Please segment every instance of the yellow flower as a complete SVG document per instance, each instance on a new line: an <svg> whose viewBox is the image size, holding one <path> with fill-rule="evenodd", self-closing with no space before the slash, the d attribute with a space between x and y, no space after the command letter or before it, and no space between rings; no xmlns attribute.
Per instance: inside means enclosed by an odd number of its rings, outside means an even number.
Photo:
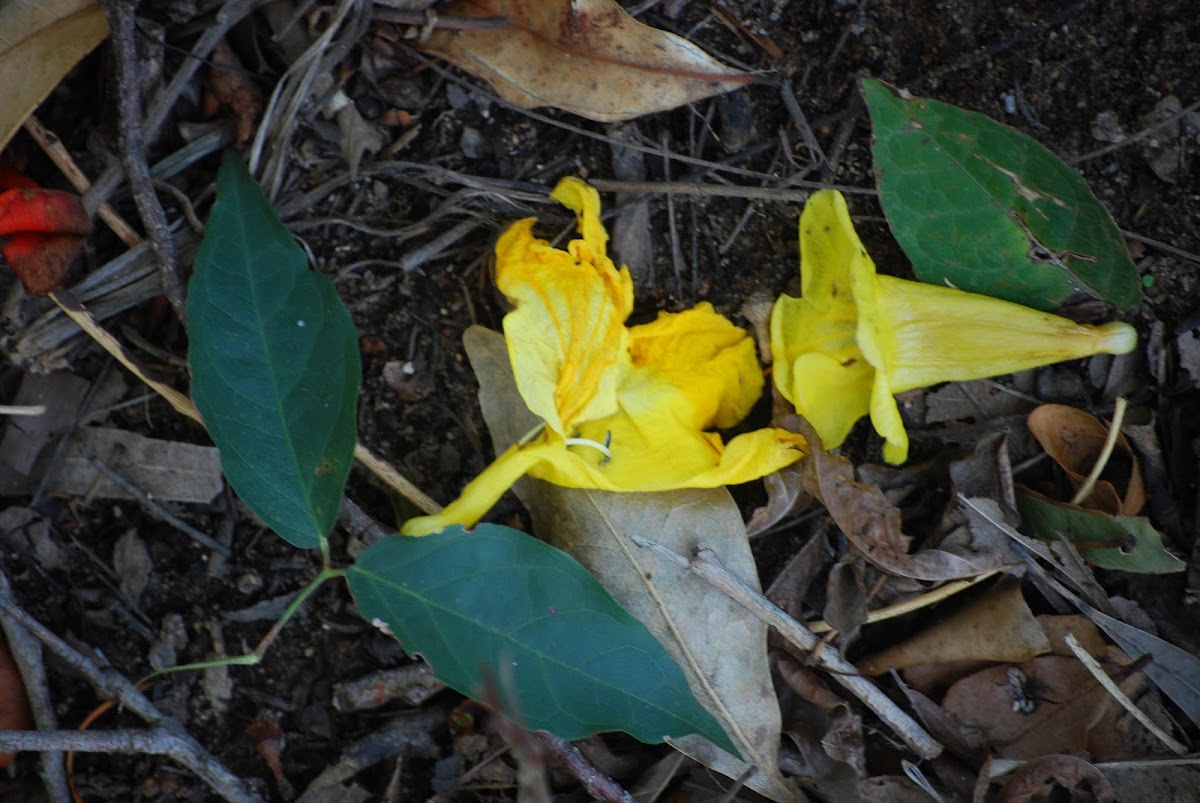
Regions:
<svg viewBox="0 0 1200 803"><path fill-rule="evenodd" d="M626 329L625 322L633 307L633 286L627 268L617 269L606 254L607 235L600 222L599 195L579 178L564 178L551 196L578 214L580 239L571 241L564 252L532 236L533 218L517 221L501 236L496 247L496 285L516 307L504 318L503 327L517 387L528 408L545 423L532 437L508 448L441 513L408 520L401 529L406 535L428 535L453 524L472 525L525 473L565 487L620 491L645 491L709 487L746 482L773 472L802 457L803 439L784 430L762 429L737 436L727 444L710 428L728 428L740 423L762 393L763 379L752 339L705 303L680 313L661 313L654 322Z"/></svg>
<svg viewBox="0 0 1200 803"><path fill-rule="evenodd" d="M890 463L905 462L909 442L893 394L946 381L963 381L999 375L1103 352L1117 354L1131 352L1136 342L1136 330L1121 322L1092 327L1001 300L949 288L878 275L854 229L842 194L827 190L812 194L800 218L800 239L802 299L781 295L772 311L771 332L776 387L816 429L826 449L840 446L856 421L869 413L875 429L885 438L884 457Z"/></svg>

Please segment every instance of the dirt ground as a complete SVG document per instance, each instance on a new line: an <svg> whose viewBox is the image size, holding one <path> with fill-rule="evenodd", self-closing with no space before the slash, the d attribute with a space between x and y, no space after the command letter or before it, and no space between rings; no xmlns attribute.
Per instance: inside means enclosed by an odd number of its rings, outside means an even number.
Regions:
<svg viewBox="0 0 1200 803"><path fill-rule="evenodd" d="M438 501L448 501L493 458L460 336L473 323L498 329L505 308L489 282L488 255L500 228L515 218L537 214L548 238L564 231L569 219L549 201L538 201L561 175L797 189L815 181L841 187L873 188L869 123L856 79L872 75L919 94L984 113L1032 136L1079 168L1124 233L1143 280L1146 302L1125 316L1149 345L1124 385L1136 421L1155 421L1166 473L1148 479L1152 519L1185 561L1196 547L1199 380L1183 369L1177 337L1200 328L1200 129L1183 125L1094 156L1119 133L1143 130L1168 95L1186 106L1200 98L1200 18L1191 0L980 3L901 0L726 0L722 16L707 2L640 3L639 20L683 35L726 62L763 75L764 82L722 97L622 124L602 125L547 108L532 114L506 105L485 84L412 51L395 37L405 26L373 21L340 64L345 90L368 121L400 108L407 124L386 129L399 148L367 155L351 179L334 124L300 110L275 203L349 306L361 338L364 378L358 425L362 441ZM182 663L249 651L319 565L266 530L224 490L213 504L164 503L174 514L231 548L225 559L131 501L24 491L0 500L0 507L32 510L0 538L3 562L18 602L53 631L132 680L148 674L154 654ZM292 799L355 744L412 708L399 701L359 712L334 707L335 690L371 673L409 663L398 644L359 619L344 586L334 583L312 598L259 665L155 679L146 694L267 800ZM646 200L649 218L615 242L638 282L635 323L706 300L741 325L746 301L796 290L798 203L704 196L603 194L608 220ZM403 745L353 777L346 799L512 800L513 762L485 727L464 737L462 699L444 691L422 703ZM113 86L103 46L37 112L90 176L102 173L115 147ZM74 779L85 800L209 800L213 795L194 776L168 760L146 755L79 754ZM1149 613L1161 635L1194 654L1200 651L1192 563L1190 572L1160 578L1101 572L1105 592L1131 597ZM205 435L127 376L92 423L166 440L205 444ZM186 336L162 301L150 300L106 321L108 329L147 342L166 354L146 359L184 389ZM168 78L214 19L214 3L144 4L145 39L162 36ZM881 272L912 277L872 193L850 195L851 213ZM1082 363L1032 376L1034 395L1100 411L1112 408ZM262 18L252 15L229 39L266 94L285 68ZM753 543L764 585L828 521L819 515L796 519ZM55 713L63 727L75 727L103 700L91 685L53 660L48 666ZM630 785L667 750L622 738L594 739L596 761ZM393 525L415 511L357 468L347 493L380 521ZM153 164L184 146L180 126L201 120L202 71L149 151ZM122 370L84 339L59 362L95 392ZM219 159L210 154L169 179L205 216ZM36 754L24 754L0 782L3 800L39 800ZM106 264L125 248L104 230L92 238L83 272ZM913 458L932 457L948 442L941 426L916 424ZM67 186L45 156L21 136L30 174L46 185ZM37 361L17 360L0 369L0 400L9 401ZM878 440L861 425L846 447L857 462L879 462ZM510 494L490 519L525 527L529 521ZM574 779L555 771L556 800L586 800ZM891 772L901 753L876 738L869 753ZM92 728L137 727L134 715L109 710ZM56 559L46 566L27 535L41 525ZM765 498L761 488L747 486L734 494L748 515ZM718 799L718 780L711 777L679 799ZM112 202L128 220L138 219L127 190L117 190ZM119 542L145 555L142 562L113 558ZM335 555L344 560L353 539L334 533ZM618 142L637 142L650 152L633 159ZM130 566L141 566L144 582L130 591ZM163 192L171 219L181 215L180 202ZM930 516L937 490L911 514ZM786 81L804 121L783 101ZM822 589L816 587L809 609L819 619ZM25 322L40 302L18 301ZM754 413L757 426L770 416L766 402ZM8 344L20 328L8 315Z"/></svg>

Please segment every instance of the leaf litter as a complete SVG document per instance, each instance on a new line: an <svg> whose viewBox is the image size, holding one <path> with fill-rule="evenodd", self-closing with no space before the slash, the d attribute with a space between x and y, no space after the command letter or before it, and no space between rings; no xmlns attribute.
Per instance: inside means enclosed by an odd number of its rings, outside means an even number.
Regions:
<svg viewBox="0 0 1200 803"><path fill-rule="evenodd" d="M788 530L788 526L795 526L795 517L802 503L803 491L797 478L778 477L772 480L773 485L768 500L774 502L774 508L768 507L777 529L782 522L784 528L773 531L771 535L760 536L760 542L756 546L760 560L758 570L742 556L736 560L723 554L722 558L741 567L742 572L751 579L756 578L760 569L768 572L774 570L770 562L762 563L762 555L776 549L784 557L775 565L782 565L793 555L811 560L812 571L807 571L808 566L798 565L780 575L781 580L788 580L772 590L782 595L778 602L798 618L812 619L823 614L828 608L829 586L825 583L829 572L828 561L846 557L849 566L848 570L840 570L837 594L844 598L847 605L861 604L861 608L869 612L883 604L888 604L907 597L920 598L923 583L940 583L940 577L923 577L927 574L951 576L957 571L964 572L961 576L972 577L991 561L1000 569L1021 578L1023 571L1024 553L1031 548L1008 536L999 525L992 523L992 519L1012 527L1017 521L1017 508L1011 493L1012 480L1006 456L1002 459L994 446L990 451L979 449L975 451L977 473L971 478L964 478L962 466L969 461L962 460L961 451L958 456L958 462L949 458L941 460L940 465L921 465L917 471L909 472L901 476L907 479L906 483L896 476L872 472L867 462L870 458L862 459L864 454L870 454L861 440L852 440L842 458L850 458L847 462L849 469L834 462L827 462L826 467L829 471L828 481L822 486L820 482L821 477L816 477L817 487L829 489L828 495L835 500L840 500L842 505L837 515L831 517L823 512L820 505L810 505L800 526L809 539L803 542L813 548L805 547L803 551L798 548L794 536L796 530ZM1063 678L1079 678L1082 685L1088 682L1083 676L1064 675L1056 667L1060 662L1072 660L1055 645L1061 642L1061 637L1052 633L1053 627L1047 623L1052 618L1042 613L1037 618L1053 652L1021 661L1011 658L988 657L972 659L991 662L987 665L957 670L961 673L952 683L962 683L971 678L976 678L971 683L963 687L962 697L967 701L960 706L956 703L953 707L957 715L967 716L981 713L970 711L972 705L978 706L977 700L986 700L985 712L992 711L999 717L1008 714L1008 718L1023 726L1029 718L1049 717L1056 712L1056 706L1067 706L1069 716L1058 712L1057 717L1068 721L1075 730L1065 728L1062 732L1072 734L1072 739L1087 739L1097 734L1099 725L1086 726L1095 710L1075 716L1075 707L1086 708L1090 705L1097 709L1104 709L1104 715L1108 716L1114 709L1111 704L1101 703L1101 698L1094 695L1086 698L1088 705L1073 702L1075 697L1060 698L1052 696L1044 687L1039 689L1038 684L1052 685L1056 688L1063 682ZM814 716L812 722L818 726L804 743L810 749L818 750L831 771L830 778L839 777L848 785L836 787L840 790L850 790L857 782L859 795L865 799L899 799L899 794L911 794L916 785L907 779L897 779L897 776L880 774L873 777L862 778L865 769L866 774L884 771L869 758L863 763L862 754L846 748L847 742L855 734L869 740L873 738L869 727L864 734L859 725L855 724L856 714L839 717L818 718ZM1122 645L1129 654L1122 662L1135 657L1134 653L1153 655L1153 659L1144 659L1140 670L1153 679L1156 672L1159 677L1158 682L1174 700L1173 704L1187 710L1189 705L1194 706L1195 690L1189 688L1190 679L1196 676L1195 658L1189 651L1173 648L1176 652L1171 652L1169 642L1150 634L1144 629L1145 623L1138 629L1113 618L1108 625L1114 631L1107 636ZM890 644L905 644L916 639L948 622L953 622L961 612L973 610L976 603L988 599L992 592L986 585L973 591L964 592L965 596L955 597L939 602L936 608L929 609L919 608L889 625L882 627L869 624L862 626L852 640L834 642L828 649L847 650L848 654L860 658L871 653L877 647L886 647ZM960 394L955 397L953 410L949 413L943 412L947 409L936 390L928 396L931 410L937 409L935 413L924 420L926 429L914 433L914 441L927 448L938 448L943 442L942 437L949 437L950 428L941 422L950 418L961 422L964 418L971 418L990 426L1008 428L1011 434L1009 445L1013 452L1013 461L1018 467L1017 472L1021 481L1034 484L1029 476L1031 471L1041 479L1046 479L1048 475L1036 467L1031 469L1024 463L1035 456L1021 449L1019 441L1028 437L1018 419L1010 419L1000 422L995 416L1002 414L991 407L991 399L985 399L983 405L973 405L969 394ZM472 428L476 428L473 437L482 438L477 422L473 420L455 423L448 417L439 418L423 413L426 417L424 434L441 429L467 433L460 440L452 445L454 454L449 454L447 449L434 449L431 456L424 456L425 467L414 458L415 473L436 477L438 472L428 469L427 465L452 466L459 464L470 465L475 458L472 453L474 448L470 443ZM340 168L341 160L354 164L363 158L363 165L370 167L371 148L359 149L353 145L352 138L347 132L341 132L343 138L338 141L338 133L326 131L324 145L333 145L334 154L323 154L320 147L314 147L308 133L304 132L296 137L303 149L299 151L306 158L311 160L306 167L314 172L329 171ZM1060 785L1068 787L1077 786L1090 787L1095 791L1103 791L1102 786L1091 764L1077 760L1069 760L1058 757L1052 757L1039 764L1027 764L1027 772L1019 774L1016 778L1038 777L1043 784L1047 778L1055 778ZM426 304L426 312L441 309L448 310L432 316L437 327L462 328L460 322L474 317L475 313L466 314L456 300L462 289L452 282L446 282L442 297L432 299L428 296L422 296L420 289L406 285L406 292L411 294L416 288L418 301L407 295L402 304ZM1017 596L1024 598L1019 602L1010 597L1019 620L1027 624L1030 608L1039 612L1050 610L1062 610L1055 607L1055 598L1046 589L1051 587L1031 576L1019 586L1010 583L1007 593L1012 594L1012 587L1018 588ZM386 387L386 382L376 381L377 388L369 392L375 414L381 415L389 420L402 422L395 433L376 437L397 438L399 443L410 445L416 442L410 411L396 412L397 408L389 406L387 391L380 392L378 388ZM387 320L389 339L407 346L409 329L400 323L407 320L407 327L419 328L421 324L401 317L402 313L389 312L380 314L376 306L377 312L372 316L361 317L356 315L357 321L369 320L374 321ZM380 272L364 280L354 277L344 286L343 293L349 300L362 294L375 293L381 298L386 297L386 277ZM1085 563L1067 564L1071 553L1062 545L1052 542L1045 549L1046 560L1054 561L1054 555L1064 555L1062 566L1070 565L1071 569L1061 569L1080 579L1090 571ZM454 371L454 366L445 366L447 354L457 355L457 331L448 337L437 333L433 338L442 348L440 355L431 348L428 354L442 361L442 367ZM400 199L394 188L387 204L392 214L420 216L425 213L420 206L407 205L409 201ZM819 112L838 107L837 103L830 100L828 92L814 91L811 98L802 96L800 101L810 108ZM747 232L782 231L784 226L780 219L786 216L767 213L770 226L757 226L753 220L747 228ZM678 289L671 289L662 280L662 271L659 272L660 286L656 299L662 299L664 307L676 303ZM708 502L705 515L713 514L717 510L723 510L722 515L729 520L731 527L737 510L726 500L719 505ZM370 213L373 209L369 195L360 193L348 193L335 200L347 209L348 197L358 195L352 204L360 204ZM455 154L451 161L468 173L485 172L490 167L469 160L464 165L461 154ZM1099 593L1106 596L1103 590L1117 588L1114 584L1116 575L1101 572L1099 584L1094 579L1090 580L1093 590L1099 589ZM1173 467L1179 465L1179 453L1176 443L1187 444L1187 438L1164 441L1166 447L1165 452ZM483 132L485 146L479 152L484 158L488 158L489 149L486 145L496 144L487 141L496 135L483 120L474 119L467 121L479 126ZM865 515L857 516L855 511L845 509L852 507L855 492L861 492L869 501ZM1088 638L1089 651L1098 656L1103 655L1107 642L1093 632ZM1001 799L1026 799L1030 792L1028 787L1023 788L1014 781L1013 787L1005 789L1002 794L1010 796ZM866 565L857 556L879 552L885 556L886 566ZM972 772L979 772L979 783L986 785L990 777L988 768L982 765L977 760L968 764ZM1153 310L1164 316L1166 307L1163 297L1150 294ZM789 728L789 738L793 744L800 745L792 735L799 732L789 726L797 720L785 718L776 728ZM850 486L852 492L841 491L835 487L830 487L830 483L843 481L857 483ZM482 319L486 321L492 314L488 301L483 301L480 306ZM907 578L889 577L890 568L904 568L908 574ZM293 737L284 748L285 761L290 758L289 754L296 749L297 742ZM821 746L821 738L826 734L833 734L836 738L832 741L828 752ZM535 180L543 184L553 183L556 175L535 175ZM371 253L369 249L362 252L364 258L369 259L391 256L385 252ZM1034 712L1027 714L1022 711L1012 711L1012 706L1020 702L1027 708L1032 704ZM1013 673L1009 670L1016 667L1026 679L1019 684L1014 684ZM429 192L434 183L429 182L423 174L417 181L423 182L422 191ZM829 143L827 136L833 132L830 128L818 129L817 136ZM442 199L451 194L445 188L434 186L433 190ZM1078 634L1081 630L1078 620L1071 620L1067 628ZM776 533L793 540L785 546L773 538ZM934 699L943 700L944 689L931 689ZM445 397L439 392L432 396L444 407L455 406L445 404ZM977 435L967 435L967 442L973 449L979 439ZM853 538L841 527L840 523L846 523L859 537ZM1025 411L1018 405L1011 410L1005 409L1006 413L1023 415ZM825 700L825 709L832 711L839 704L835 701ZM996 746L988 740L1000 738L996 736L984 736L983 747ZM1102 765L1110 762L1099 762L1101 772L1111 775L1115 772ZM799 765L794 761L784 761L781 766L796 769ZM744 496L739 493L738 498L743 510L749 509ZM145 593L154 601L155 587L152 583ZM978 386L972 383L972 392L977 400L983 399L978 392ZM298 728L285 718L284 727L291 734L292 728ZM424 145L429 146L439 142L434 135L425 134L431 138ZM945 659L944 663L949 664L949 658L936 652L930 658ZM778 235L774 235L779 251L786 251L789 246L779 244ZM773 293L783 289L782 281L770 287ZM755 213L747 213L747 219L763 214L761 206ZM1187 344L1179 341L1179 352L1187 352ZM511 212L501 212L501 219L508 219L513 216ZM529 502L530 507L534 509L535 525L538 520L535 503ZM948 677L940 683L944 686L954 687ZM490 192L503 194L493 185L487 185ZM1069 618L1063 610L1058 618L1060 622ZM954 743L948 734L943 740L949 746ZM1168 631L1173 641L1180 635L1175 631ZM1153 481L1147 471L1146 484L1152 487ZM1030 752L1049 748L1044 746L1028 748ZM820 681L823 676L818 671L810 673ZM1124 119L1128 122L1136 122L1135 118L1125 114ZM959 495L972 501L971 505L959 500ZM1140 755L1152 755L1153 751L1146 748ZM400 349L402 363L409 356ZM725 654L720 659L728 663L732 660ZM1019 738L1013 744L1028 746ZM362 97L361 90L353 93L356 99ZM731 226L721 229L722 234L728 234ZM772 740L768 737L761 740L765 746ZM439 111L434 104L430 104L429 111ZM900 487L888 486L892 481L900 483ZM1158 281L1171 280L1168 273ZM456 469L451 468L438 470L453 473ZM997 625L999 632L1010 625ZM830 47L838 36L830 36ZM951 477L954 484L947 485L947 476ZM1139 650L1132 647L1134 643L1143 645ZM972 697L970 691L979 692L979 697ZM914 573L922 576L919 582L913 577ZM1048 662L1049 658L1062 659L1054 663ZM906 675L914 670L911 666L904 671ZM687 209L683 203L676 203L680 209ZM573 503L563 503L562 507L570 508ZM508 175L506 167L501 167L502 174ZM773 700L773 691L764 696ZM913 402L918 404L923 401L918 396ZM736 308L735 304L727 303L727 308ZM362 309L371 309L370 305L364 303ZM395 357L396 352L394 348L388 356ZM1116 653L1110 653L1110 658L1117 659ZM868 19L868 26L878 24ZM467 408L464 403L456 413ZM1146 770L1152 777L1156 770ZM458 381L463 381L461 371L458 375ZM987 516L980 513L979 509L986 510ZM782 276L782 271L776 271L775 276ZM460 124L462 120L451 120L455 124ZM1007 394L991 394L1013 398ZM513 509L510 505L506 510L511 514ZM938 708L942 713L946 714L946 708ZM888 682L885 678L879 682L884 685ZM471 414L461 413L469 420ZM687 553L686 548L679 548L680 552ZM825 47L819 41L816 48ZM1187 546L1185 541L1175 546ZM423 143L418 140L417 147L422 147ZM985 630L993 625L983 624ZM416 108L417 113L424 113L420 108ZM476 296L475 303L480 303L480 298ZM1165 774L1165 768L1156 771ZM1078 403L1075 399L1062 399ZM376 651L384 647L373 646ZM1008 88L998 87L997 92ZM979 80L991 80L985 76ZM596 170L594 163L588 166ZM1096 616L1105 615L1093 611ZM1183 644L1188 647L1188 642L1184 639ZM699 520L703 521L704 515L700 515ZM712 207L698 207L705 210ZM969 645L970 640L962 639ZM493 114L497 113L493 104ZM677 138L675 145L681 144ZM377 372L381 366L375 366ZM939 490L931 491L935 486ZM1125 613L1122 618L1129 618ZM492 436L497 437L494 430ZM466 397L460 396L459 401Z"/></svg>

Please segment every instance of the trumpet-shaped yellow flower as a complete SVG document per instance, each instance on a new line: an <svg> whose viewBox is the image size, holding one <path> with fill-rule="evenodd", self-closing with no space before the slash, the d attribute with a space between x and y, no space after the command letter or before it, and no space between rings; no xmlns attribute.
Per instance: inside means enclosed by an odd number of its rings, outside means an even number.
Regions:
<svg viewBox="0 0 1200 803"><path fill-rule="evenodd" d="M794 462L802 455L803 439L784 430L764 429L739 435L726 444L711 428L729 428L742 420L762 393L763 379L752 339L705 303L680 313L662 313L652 323L628 328L624 325L633 305L632 281L626 268L617 269L606 254L607 235L600 222L599 194L580 179L565 178L551 196L578 214L580 239L571 241L564 252L531 235L534 219L519 220L503 234L496 245L496 284L515 306L502 323L518 390L529 409L545 422L539 433L507 449L441 513L408 520L401 529L405 535L429 535L455 523L470 527L482 517L514 482L526 473L561 486L616 491L644 491L722 486L756 479Z"/></svg>
<svg viewBox="0 0 1200 803"><path fill-rule="evenodd" d="M1099 353L1125 354L1133 349L1137 332L1122 322L1090 327L1013 303L949 288L878 275L854 229L841 193L821 190L810 197L800 218L801 299L781 295L772 311L771 332L776 387L816 429L826 449L840 446L856 421L868 413L876 430L885 438L884 457L890 463L903 463L907 459L908 439L893 394L942 382L978 379Z"/></svg>

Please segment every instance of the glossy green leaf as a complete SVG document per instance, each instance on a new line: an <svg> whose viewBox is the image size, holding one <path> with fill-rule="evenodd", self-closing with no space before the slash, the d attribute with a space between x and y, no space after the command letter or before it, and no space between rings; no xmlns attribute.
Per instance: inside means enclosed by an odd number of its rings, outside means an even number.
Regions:
<svg viewBox="0 0 1200 803"><path fill-rule="evenodd" d="M361 373L355 328L331 281L308 269L306 254L276 216L268 200L235 153L227 151L219 173L217 194L189 286L188 303L192 396L221 455L223 470L233 489L275 532L297 547L315 547L327 536L337 517L356 442L356 405Z"/></svg>
<svg viewBox="0 0 1200 803"><path fill-rule="evenodd" d="M1127 253L1122 236L1081 175L1030 137L979 114L927 98L913 98L879 81L864 78L863 87L874 131L874 165L881 203L893 233L921 280L1002 298L1047 311L1100 299L1122 308L1136 305L1141 298L1138 274Z"/></svg>
<svg viewBox="0 0 1200 803"><path fill-rule="evenodd" d="M426 538L391 537L364 551L348 571L349 586L365 619L386 624L410 653L424 656L440 680L465 695L480 698L488 676L500 685L501 697L516 707L505 714L531 730L546 730L568 740L600 732L621 730L644 742L657 743L668 737L699 734L734 752L733 745L715 721L693 698L683 674L639 621L623 609L579 563L565 553L523 533L500 525L480 524L470 533L457 526Z"/></svg>
<svg viewBox="0 0 1200 803"><path fill-rule="evenodd" d="M1018 509L1022 519L1022 530L1041 540L1054 542L1060 534L1072 543L1112 543L1112 547L1081 547L1078 552L1087 562L1100 568L1139 573L1163 574L1184 571L1186 564L1168 552L1164 546L1161 534L1154 529L1146 518L1117 516L1055 502L1027 489L1020 489L1016 496Z"/></svg>

